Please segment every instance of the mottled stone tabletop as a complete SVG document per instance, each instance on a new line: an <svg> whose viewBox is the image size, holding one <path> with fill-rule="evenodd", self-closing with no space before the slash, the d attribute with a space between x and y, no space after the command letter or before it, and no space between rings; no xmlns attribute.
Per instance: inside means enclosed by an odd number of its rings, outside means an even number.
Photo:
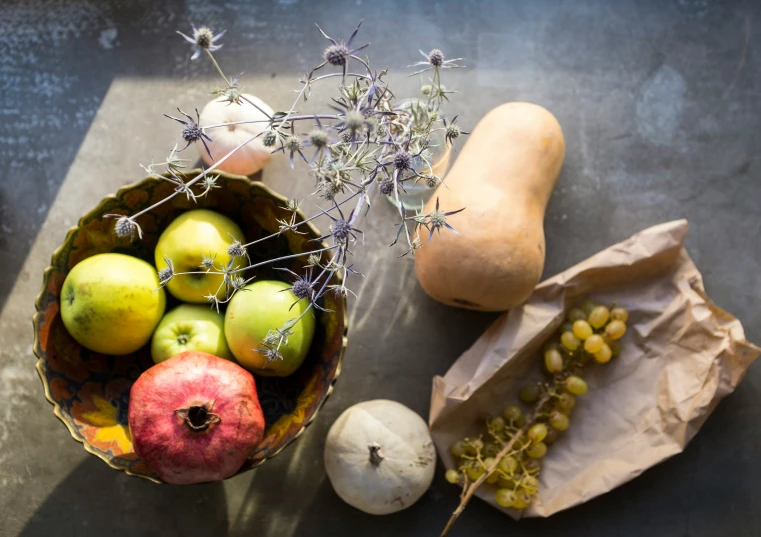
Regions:
<svg viewBox="0 0 761 537"><path fill-rule="evenodd" d="M341 536L435 536L458 500L457 489L446 484L440 467L432 488L414 507L395 515L375 519L346 505L334 494L323 472L322 450L329 425L349 405L370 398L394 398L427 417L433 375L442 374L496 317L444 307L428 298L417 285L412 265L390 250L392 208L380 202L365 222L366 244L357 255L357 266L367 275L351 308L350 341L343 374L317 420L294 445L259 469L223 483L188 487L159 486L112 470L82 449L54 417L35 372L30 321L43 270L68 227L107 194L144 175L138 164L161 158L177 139L177 127L160 113L203 106L215 74L207 61L189 62L189 50L174 32L200 22L228 31L219 59L229 72L245 71L243 85L277 109L289 106L300 75L314 65L324 44L312 23L346 36L361 17L374 65L391 67L395 88L410 92L419 81L404 78L405 66L419 59L417 49L441 48L447 55L465 57L468 68L450 74L444 84L457 91L449 111L468 126L500 102L523 99L544 105L557 116L565 132L568 156L546 214L547 277L650 225L685 217L692 226L686 243L715 302L743 320L749 340L761 343L761 193L759 147L761 140L761 4L756 1L681 0L451 1L205 0L4 0L0 5L0 328L0 536ZM451 535L708 537L717 535L754 536L760 535L761 455L761 368L753 366L738 391L723 402L684 452L607 495L548 519L516 522L475 499ZM287 196L304 196L312 185L303 168L293 171L279 158L258 177Z"/></svg>

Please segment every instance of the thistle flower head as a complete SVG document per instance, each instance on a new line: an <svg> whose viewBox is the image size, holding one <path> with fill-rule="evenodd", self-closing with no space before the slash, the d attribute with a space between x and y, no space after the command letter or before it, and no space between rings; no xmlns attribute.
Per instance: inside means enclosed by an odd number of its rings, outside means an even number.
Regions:
<svg viewBox="0 0 761 537"><path fill-rule="evenodd" d="M293 283L291 289L290 289L293 293L299 300L304 299L311 299L314 293L314 288L313 283L307 278L301 277L297 277Z"/></svg>
<svg viewBox="0 0 761 537"><path fill-rule="evenodd" d="M343 219L336 219L333 223L331 227L332 235L335 240L339 243L346 242L351 235L353 229L351 225L347 220Z"/></svg>
<svg viewBox="0 0 761 537"><path fill-rule="evenodd" d="M265 147L270 147L274 146L277 140L277 136L275 132L269 129L262 137L262 142Z"/></svg>
<svg viewBox="0 0 761 537"><path fill-rule="evenodd" d="M209 271L215 269L215 256L213 255L207 256L202 253L202 259L201 263L198 267Z"/></svg>
<svg viewBox="0 0 761 537"><path fill-rule="evenodd" d="M444 61L444 56L443 52L439 49L434 48L428 54L428 61L432 67L438 68L443 65Z"/></svg>
<svg viewBox="0 0 761 537"><path fill-rule="evenodd" d="M337 43L329 46L324 50L323 55L324 58L327 63L333 66L337 66L342 67L346 65L347 59L351 54L349 47L342 43Z"/></svg>
<svg viewBox="0 0 761 537"><path fill-rule="evenodd" d="M321 256L318 254L310 254L308 257L307 264L310 266L320 266L321 260Z"/></svg>
<svg viewBox="0 0 761 537"><path fill-rule="evenodd" d="M215 43L224 35L225 31L223 31L216 35L214 35L211 29L207 27L203 27L197 28L193 26L193 33L192 37L185 34L179 31L176 32L183 37L188 42L193 45L195 51L191 58L192 61L198 57L204 49L213 52L223 47Z"/></svg>
<svg viewBox="0 0 761 537"><path fill-rule="evenodd" d="M117 237L121 239L127 238L131 241L134 239L136 232L141 239L142 237L142 232L138 225L129 217L125 216L119 216L114 227L114 232ZM118 216L116 215L106 215L109 216Z"/></svg>
<svg viewBox="0 0 761 537"><path fill-rule="evenodd" d="M311 131L308 136L309 142L314 146L318 148L324 148L328 143L328 133L321 129L318 128Z"/></svg>
<svg viewBox="0 0 761 537"><path fill-rule="evenodd" d="M431 174L425 176L425 183L428 188L433 189L437 187L441 182L441 180L435 175Z"/></svg>
<svg viewBox="0 0 761 537"><path fill-rule="evenodd" d="M173 263L171 259L167 257L164 257L164 260L167 266L163 268L158 271L158 275L160 286L164 286L174 277L175 273Z"/></svg>
<svg viewBox="0 0 761 537"><path fill-rule="evenodd" d="M393 156L393 163L396 168L400 170L405 170L411 168L412 161L412 157L409 152L403 149L398 149Z"/></svg>
<svg viewBox="0 0 761 537"><path fill-rule="evenodd" d="M351 131L355 132L361 130L366 120L362 112L355 110L351 110L346 113L344 122L345 128Z"/></svg>
<svg viewBox="0 0 761 537"><path fill-rule="evenodd" d="M247 253L245 248L239 240L234 240L228 248L227 252L232 258L239 257L246 257Z"/></svg>
<svg viewBox="0 0 761 537"><path fill-rule="evenodd" d="M378 186L380 193L387 196L391 195L394 191L394 184L392 180L388 179L384 179L379 182L379 186Z"/></svg>
<svg viewBox="0 0 761 537"><path fill-rule="evenodd" d="M296 136L291 135L287 137L284 143L286 151L295 152L300 150L302 146L302 140Z"/></svg>

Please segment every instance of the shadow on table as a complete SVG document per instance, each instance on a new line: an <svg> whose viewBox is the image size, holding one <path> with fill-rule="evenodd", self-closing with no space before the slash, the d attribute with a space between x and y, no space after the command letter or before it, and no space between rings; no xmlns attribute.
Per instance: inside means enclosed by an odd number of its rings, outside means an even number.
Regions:
<svg viewBox="0 0 761 537"><path fill-rule="evenodd" d="M20 533L18 537L29 537L75 535L80 537L109 535L115 537L164 537L223 536L228 534L227 505L222 483L180 487L160 485L113 470L92 456L87 458L51 492Z"/></svg>

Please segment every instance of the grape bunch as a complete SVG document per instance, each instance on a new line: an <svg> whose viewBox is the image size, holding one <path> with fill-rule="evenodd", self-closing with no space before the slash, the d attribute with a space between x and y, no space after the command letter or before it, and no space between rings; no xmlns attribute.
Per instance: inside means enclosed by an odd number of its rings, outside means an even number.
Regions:
<svg viewBox="0 0 761 537"><path fill-rule="evenodd" d="M454 442L449 449L456 460L457 468L446 471L446 480L453 484L462 484L465 491L484 482L495 487L495 501L499 506L521 509L526 508L538 492L538 478L541 467L540 462L549 449L570 426L572 411L576 403L576 398L587 394L588 386L583 377L584 368L591 363L605 364L621 353L620 340L626 332L627 311L620 307L607 307L587 300L581 307L570 310L556 337L544 346L542 364L547 380L523 386L519 391L518 399L530 409L526 412L518 405L508 405L502 415L489 418L486 422L486 433L478 437L469 437Z"/></svg>

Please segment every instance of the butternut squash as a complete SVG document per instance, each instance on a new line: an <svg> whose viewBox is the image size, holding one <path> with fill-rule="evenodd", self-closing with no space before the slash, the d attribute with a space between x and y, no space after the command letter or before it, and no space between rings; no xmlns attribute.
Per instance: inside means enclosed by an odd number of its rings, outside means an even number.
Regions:
<svg viewBox="0 0 761 537"><path fill-rule="evenodd" d="M434 209L438 197L442 210L450 211L465 207L465 211L449 217L448 221L461 235L444 230L415 253L416 273L421 286L432 298L449 305L484 311L502 311L520 304L526 300L540 279L544 267L545 249L543 222L546 207L563 163L565 148L563 133L557 120L550 112L538 105L520 102L504 104L490 111L476 126L442 185L438 187L424 209L427 213Z"/></svg>

